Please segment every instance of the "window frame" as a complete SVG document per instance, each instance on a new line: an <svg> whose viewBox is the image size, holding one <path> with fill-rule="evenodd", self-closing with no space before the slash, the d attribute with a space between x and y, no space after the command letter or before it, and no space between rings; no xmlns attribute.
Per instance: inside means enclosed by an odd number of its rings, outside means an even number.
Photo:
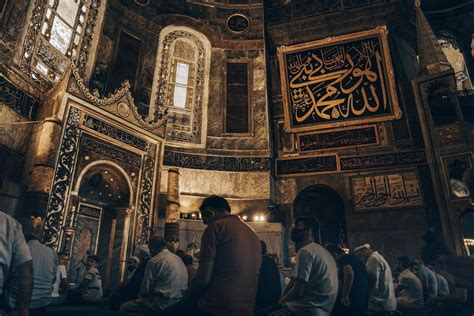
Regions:
<svg viewBox="0 0 474 316"><path fill-rule="evenodd" d="M227 59L225 63L225 73L223 83L223 102L221 102L223 106L222 111L222 131L221 136L226 137L246 137L253 138L254 133L253 114L253 63L252 59ZM236 133L227 132L227 99L228 93L227 89L228 85L227 83L228 75L228 64L232 64L230 63L247 64L247 81L248 97L247 101L248 113L247 117L248 123L248 132Z"/></svg>

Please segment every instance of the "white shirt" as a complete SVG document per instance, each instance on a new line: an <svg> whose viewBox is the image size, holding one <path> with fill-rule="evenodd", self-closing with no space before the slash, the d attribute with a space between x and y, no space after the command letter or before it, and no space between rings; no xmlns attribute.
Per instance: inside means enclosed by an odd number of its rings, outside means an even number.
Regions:
<svg viewBox="0 0 474 316"><path fill-rule="evenodd" d="M424 291L425 296L432 298L438 297L437 296L437 288L438 290L437 280L435 275L429 268L422 264L417 272L417 275L423 285L427 286L427 287Z"/></svg>
<svg viewBox="0 0 474 316"><path fill-rule="evenodd" d="M0 297L2 297L5 281L9 279L13 271L20 265L32 259L29 249L25 241L20 224L10 216L0 210L0 290Z"/></svg>
<svg viewBox="0 0 474 316"><path fill-rule="evenodd" d="M437 291L437 295L441 297L444 296L446 296L450 294L449 286L447 281L446 278L438 273L435 272L435 274L437 281L437 286L438 284Z"/></svg>
<svg viewBox="0 0 474 316"><path fill-rule="evenodd" d="M53 283L55 282L58 263L57 253L50 248L42 244L36 239L32 239L27 242L32 257L33 269L33 286L30 307L32 309L47 306L52 300L51 294L53 290ZM11 290L9 299L9 303L11 307L15 306L16 295L18 291L19 276L14 272L12 279Z"/></svg>
<svg viewBox="0 0 474 316"><path fill-rule="evenodd" d="M300 249L297 254L295 267L292 273L293 277L300 279L306 282L303 288L303 296L293 301L286 302L286 305L291 311L298 315L329 316L334 306L336 300L338 289L338 281L337 266L335 260L329 252L319 244L313 242Z"/></svg>
<svg viewBox="0 0 474 316"><path fill-rule="evenodd" d="M407 269L404 269L398 277L399 284L403 288L397 297L397 302L398 308L402 308L417 309L423 308L424 301L423 296L423 289L420 281L414 273Z"/></svg>
<svg viewBox="0 0 474 316"><path fill-rule="evenodd" d="M186 267L180 258L166 249L164 249L148 261L145 271L143 280L141 284L140 295L141 298L152 296L161 297L163 300L157 304L162 309L174 304L175 302L183 297L182 292L187 289L188 279L188 273Z"/></svg>
<svg viewBox="0 0 474 316"><path fill-rule="evenodd" d="M81 292L83 299L89 302L98 302L102 300L103 293L102 288L102 284L101 277L97 268L91 267L84 275L84 279L89 280L88 287Z"/></svg>
<svg viewBox="0 0 474 316"><path fill-rule="evenodd" d="M369 257L366 264L367 272L375 278L375 282L374 286L371 290L369 296L368 309L374 311L393 311L397 310L397 306L393 282L392 273L390 267L386 261L378 252L374 251Z"/></svg>
<svg viewBox="0 0 474 316"><path fill-rule="evenodd" d="M55 298L58 297L59 297L59 290L61 282L61 280L67 278L67 274L66 267L63 265L59 265L57 270L55 283L53 285L53 290L51 294L51 296Z"/></svg>

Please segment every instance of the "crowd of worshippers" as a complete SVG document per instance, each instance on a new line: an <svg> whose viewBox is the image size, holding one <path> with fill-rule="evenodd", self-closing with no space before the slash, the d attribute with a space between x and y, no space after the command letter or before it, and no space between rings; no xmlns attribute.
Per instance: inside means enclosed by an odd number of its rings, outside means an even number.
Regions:
<svg viewBox="0 0 474 316"><path fill-rule="evenodd" d="M211 196L204 199L200 208L203 221L207 226L203 233L199 249L196 245L190 245L186 251L170 251L163 237L153 236L137 248L136 255L129 258L129 272L125 280L105 298L103 294L101 277L98 268L99 258L90 254L84 264L84 271L80 281L71 287L67 279L68 253L56 254L52 249L40 243L31 232L41 220L33 216L22 226L7 214L0 211L0 314L19 315L46 315L48 306L56 304L94 304L108 299L111 309L117 310L120 315L316 315L453 315L472 315L474 311L472 292L474 288L474 258L452 256L431 232L424 235L425 245L421 251L420 259L413 261L404 255L398 258L393 271L383 256L368 244L360 245L348 253L336 245L319 245L319 224L311 217L296 218L291 233L296 252L291 274L283 277L273 256L267 254L267 248L252 228L231 212L228 202L220 196Z"/></svg>

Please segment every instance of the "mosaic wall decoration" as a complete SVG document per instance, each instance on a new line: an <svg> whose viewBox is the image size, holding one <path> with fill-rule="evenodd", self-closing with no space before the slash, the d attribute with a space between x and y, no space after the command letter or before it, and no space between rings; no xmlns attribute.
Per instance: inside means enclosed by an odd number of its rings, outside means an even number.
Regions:
<svg viewBox="0 0 474 316"><path fill-rule="evenodd" d="M340 159L341 171L345 171L363 169L379 168L386 167L401 166L422 164L426 164L426 159L425 152L422 150L418 151L402 152L396 153L384 154L363 156L347 157L341 157Z"/></svg>
<svg viewBox="0 0 474 316"><path fill-rule="evenodd" d="M335 154L312 156L291 158L277 159L275 169L276 167L276 176L288 176L301 175L316 174L336 172L338 171L338 160Z"/></svg>
<svg viewBox="0 0 474 316"><path fill-rule="evenodd" d="M385 174L381 175L375 175L352 177L350 180L352 192L354 210L358 211L362 211L374 209L403 208L423 205L422 204L423 201L418 178L415 171L405 171L405 172Z"/></svg>
<svg viewBox="0 0 474 316"><path fill-rule="evenodd" d="M5 78L3 74L0 73L0 103L6 105L14 110L18 113L30 119L34 110L37 105L37 101L35 99L19 89Z"/></svg>
<svg viewBox="0 0 474 316"><path fill-rule="evenodd" d="M283 47L278 50L282 91L284 101L286 126L289 131L299 131L310 130L372 122L386 121L400 118L402 113L399 107L397 97L387 38L387 31L384 26L367 31L339 36L313 42L287 47Z"/></svg>
<svg viewBox="0 0 474 316"><path fill-rule="evenodd" d="M379 144L377 128L374 124L373 126L367 126L367 127L347 129L337 131L323 132L314 132L302 134L298 134L298 148L300 152L308 152L318 150L333 148L354 147L371 145L375 145Z"/></svg>
<svg viewBox="0 0 474 316"><path fill-rule="evenodd" d="M270 168L270 159L266 157L242 157L226 156L198 155L166 150L164 154L164 158L163 165L186 168L222 171L233 171L237 172L254 171L268 171Z"/></svg>

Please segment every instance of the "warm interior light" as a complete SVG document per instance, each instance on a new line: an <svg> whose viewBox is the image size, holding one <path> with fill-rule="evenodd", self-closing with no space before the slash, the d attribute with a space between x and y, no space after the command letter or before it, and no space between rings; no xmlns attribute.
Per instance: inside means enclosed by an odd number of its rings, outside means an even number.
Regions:
<svg viewBox="0 0 474 316"><path fill-rule="evenodd" d="M253 217L253 221L256 222L260 221L259 220L259 216L257 215Z"/></svg>
<svg viewBox="0 0 474 316"><path fill-rule="evenodd" d="M248 218L247 215L243 215L242 218L245 222Z"/></svg>

